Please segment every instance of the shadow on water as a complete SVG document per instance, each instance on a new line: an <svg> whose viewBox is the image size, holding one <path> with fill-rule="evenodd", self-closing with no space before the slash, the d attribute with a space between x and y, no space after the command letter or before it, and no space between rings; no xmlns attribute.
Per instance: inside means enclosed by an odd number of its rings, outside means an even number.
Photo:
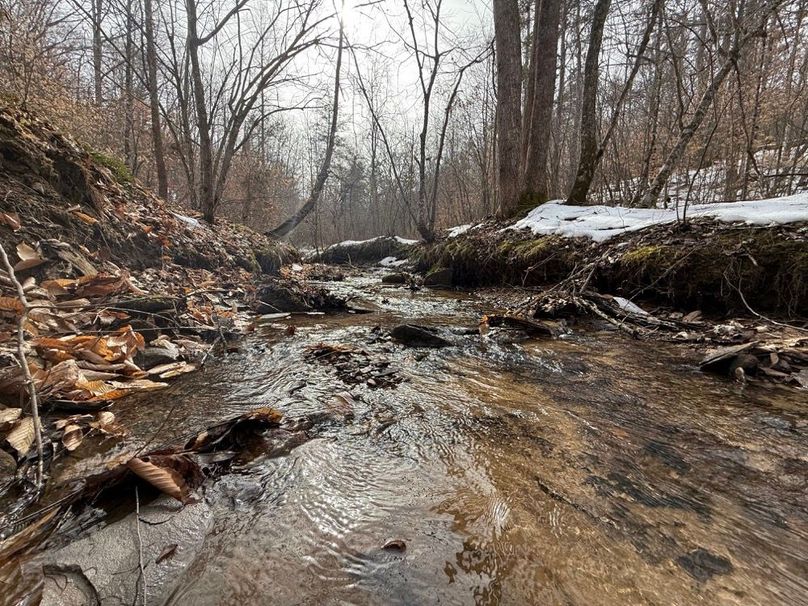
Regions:
<svg viewBox="0 0 808 606"><path fill-rule="evenodd" d="M512 341L497 335L461 335L460 327L474 327L483 305L475 295L383 289L374 275L334 286L379 310L368 315L298 316L269 322L237 353L174 385L167 402L137 401L118 416L147 436L160 419L160 440L203 422L257 406L275 406L292 418L317 418L317 436L281 458L259 459L210 486L205 495L213 520L201 547L167 602L177 604L791 604L808 602L807 427L804 394L777 388L743 387L701 374L674 348L628 340L609 332L580 334L556 341ZM405 380L396 386L379 388L351 381L331 364L311 360L306 348L320 342L351 345L369 360L382 360ZM385 329L405 320L441 326L457 345L443 350L407 350L383 337ZM403 540L407 549L383 549L389 539ZM176 422L164 423L168 405Z"/></svg>

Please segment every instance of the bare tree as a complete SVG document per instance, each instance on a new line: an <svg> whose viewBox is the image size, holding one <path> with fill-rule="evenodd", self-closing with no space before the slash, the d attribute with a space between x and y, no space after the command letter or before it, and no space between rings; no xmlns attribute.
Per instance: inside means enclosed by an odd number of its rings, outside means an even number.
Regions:
<svg viewBox="0 0 808 606"><path fill-rule="evenodd" d="M522 201L528 203L539 203L547 200L549 193L548 159L549 155L550 127L552 119L556 80L557 52L559 33L561 0L536 0L530 69L527 86L526 104L524 116L523 167L523 186Z"/></svg>
<svg viewBox="0 0 808 606"><path fill-rule="evenodd" d="M521 171L521 153L520 134L522 126L521 98L522 92L521 35L518 0L494 0L494 13L496 57L497 107L496 115L497 129L497 161L496 186L499 217L510 216L517 209L521 187L520 175Z"/></svg>
<svg viewBox="0 0 808 606"><path fill-rule="evenodd" d="M596 165L597 145L597 115L596 106L600 67L600 54L604 29L610 5L612 0L597 0L594 9L589 42L584 71L584 81L580 129L580 153L579 166L575 182L568 198L568 203L575 204L584 204Z"/></svg>
<svg viewBox="0 0 808 606"><path fill-rule="evenodd" d="M339 35L334 83L331 122L325 151L321 166L312 189L306 202L294 215L273 230L269 231L268 235L274 238L283 238L293 231L311 212L318 203L328 177L336 140L339 115L340 80L341 74L344 43L344 26L340 16Z"/></svg>
<svg viewBox="0 0 808 606"><path fill-rule="evenodd" d="M737 15L733 15L734 29L731 35L731 43L728 49L721 44L716 26L705 0L701 0L712 37L718 46L720 54L724 57L723 63L704 92L691 119L684 125L676 142L643 198L643 206L650 207L655 205L672 172L683 156L688 145L707 114L725 79L733 69L740 52L749 41L762 34L771 15L783 4L786 0L772 0L761 3L760 8L750 15L746 15L742 4Z"/></svg>

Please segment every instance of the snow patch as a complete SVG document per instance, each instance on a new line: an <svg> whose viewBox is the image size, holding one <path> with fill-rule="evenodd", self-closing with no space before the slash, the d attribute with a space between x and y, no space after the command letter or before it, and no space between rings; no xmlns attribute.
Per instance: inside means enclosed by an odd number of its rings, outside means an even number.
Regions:
<svg viewBox="0 0 808 606"><path fill-rule="evenodd" d="M378 264L384 267L399 267L408 263L407 259L400 260L395 257L391 257L387 257L381 260Z"/></svg>
<svg viewBox="0 0 808 606"><path fill-rule="evenodd" d="M379 236L371 239L359 241L353 240L347 240L333 244L326 248L326 250L337 249L337 248L359 246L371 243L380 240L388 238L387 236ZM394 236L394 238L399 244L410 246L418 244L419 240L411 240L402 238L398 236Z"/></svg>
<svg viewBox="0 0 808 606"><path fill-rule="evenodd" d="M599 243L621 234L636 231L656 225L675 223L682 213L682 209L654 209L596 206L568 206L556 200L534 208L524 219L505 229L530 229L535 235L559 235L569 237L587 237ZM808 193L793 196L756 201L694 205L688 206L687 213L688 218L712 218L724 222L741 222L751 225L769 225L808 221Z"/></svg>
<svg viewBox="0 0 808 606"><path fill-rule="evenodd" d="M177 213L172 211L171 213L174 217L190 226L190 227L194 229L201 228L202 226L201 222L198 219Z"/></svg>
<svg viewBox="0 0 808 606"><path fill-rule="evenodd" d="M465 233L475 226L472 224L465 224L467 225L462 225L451 228L448 232L448 238L454 238L459 236Z"/></svg>
<svg viewBox="0 0 808 606"><path fill-rule="evenodd" d="M622 297L613 297L614 302L619 306L619 308L627 313L636 315L641 316L646 316L649 314L647 312L632 302Z"/></svg>

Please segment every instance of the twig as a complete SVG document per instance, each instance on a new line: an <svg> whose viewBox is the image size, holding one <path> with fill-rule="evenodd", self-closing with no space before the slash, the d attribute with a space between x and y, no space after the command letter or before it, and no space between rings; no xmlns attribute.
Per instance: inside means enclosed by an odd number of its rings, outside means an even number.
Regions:
<svg viewBox="0 0 808 606"><path fill-rule="evenodd" d="M774 325L792 329L803 332L808 332L808 329L807 329L789 324L776 321L761 314L753 309L748 303L740 287L740 281L737 287L731 283L730 284L738 293L744 305L750 313L759 318Z"/></svg>
<svg viewBox="0 0 808 606"><path fill-rule="evenodd" d="M145 575L143 556L143 544L140 526L140 512L138 487L135 485L135 493L136 515L135 521L138 545L139 580L142 584L142 600L143 606L146 606L147 602L147 589ZM136 589L136 597L137 595L137 587Z"/></svg>
<svg viewBox="0 0 808 606"><path fill-rule="evenodd" d="M37 492L41 491L44 473L42 431L39 413L38 399L35 386L25 353L25 326L31 308L25 295L24 288L17 278L14 269L4 248L0 244L0 254L10 279L15 287L22 306L22 311L18 322L17 333L17 356L21 367L28 392L31 414L33 421L38 460L36 482Z"/></svg>

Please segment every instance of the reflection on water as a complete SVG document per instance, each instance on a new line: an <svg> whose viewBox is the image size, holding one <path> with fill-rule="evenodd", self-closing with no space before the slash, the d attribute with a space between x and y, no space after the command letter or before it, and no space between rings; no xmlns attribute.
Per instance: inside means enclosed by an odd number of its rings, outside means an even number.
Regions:
<svg viewBox="0 0 808 606"><path fill-rule="evenodd" d="M743 387L697 373L680 351L631 341L610 333L585 334L558 341L521 341L453 335L458 345L443 351L406 350L380 337L373 327L407 320L452 327L477 324L472 297L380 289L377 277L365 277L338 287L380 307L377 315L291 318L295 336L269 324L243 351L174 386L170 404L187 422L259 405L277 406L289 416L317 418L317 436L285 457L259 461L217 482L207 493L216 520L201 552L168 602L177 604L808 604L807 417L804 394L773 388ZM345 384L334 367L305 360L305 347L317 342L350 343L388 362L407 380L391 390ZM167 409L146 401L118 414L124 422L154 423ZM390 538L406 542L405 552L381 548ZM351 391L349 404L332 405L335 392ZM162 433L179 430L173 422Z"/></svg>

